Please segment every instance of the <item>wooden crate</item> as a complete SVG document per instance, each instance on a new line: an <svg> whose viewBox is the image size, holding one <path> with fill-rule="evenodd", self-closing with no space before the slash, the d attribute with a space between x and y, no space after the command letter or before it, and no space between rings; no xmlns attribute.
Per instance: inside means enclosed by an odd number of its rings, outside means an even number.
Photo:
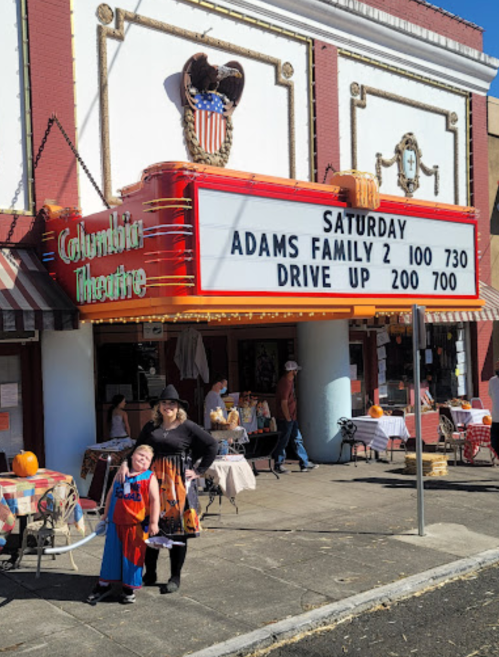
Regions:
<svg viewBox="0 0 499 657"><path fill-rule="evenodd" d="M422 453L423 476L443 476L448 474L447 463L447 457L445 454L433 453ZM405 473L410 474L416 474L416 453L408 453L405 458Z"/></svg>

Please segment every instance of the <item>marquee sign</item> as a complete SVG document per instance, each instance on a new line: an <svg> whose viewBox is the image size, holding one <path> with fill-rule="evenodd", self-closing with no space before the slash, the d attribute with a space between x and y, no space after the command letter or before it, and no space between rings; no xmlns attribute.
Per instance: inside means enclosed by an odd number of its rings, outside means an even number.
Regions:
<svg viewBox="0 0 499 657"><path fill-rule="evenodd" d="M230 316L238 321L241 314L270 309L278 322L280 314L299 317L302 310L319 311L321 318L371 315L393 309L405 310L420 299L429 308L478 310L477 226L473 208L461 208L384 196L376 211L350 207L346 188L273 178L182 163L163 163L146 169L141 182L124 189L122 206L87 217L62 211L50 212L46 225L44 262L52 275L79 307L84 318L122 319L128 317L136 321L194 317L200 321L214 314L220 322Z"/></svg>
<svg viewBox="0 0 499 657"><path fill-rule="evenodd" d="M476 225L472 218L436 219L430 209L417 208L417 216L409 216L382 206L377 212L342 207L335 203L308 202L260 195L257 191L247 194L201 187L198 191L198 211L199 285L201 294L330 295L364 296L473 298L477 296Z"/></svg>

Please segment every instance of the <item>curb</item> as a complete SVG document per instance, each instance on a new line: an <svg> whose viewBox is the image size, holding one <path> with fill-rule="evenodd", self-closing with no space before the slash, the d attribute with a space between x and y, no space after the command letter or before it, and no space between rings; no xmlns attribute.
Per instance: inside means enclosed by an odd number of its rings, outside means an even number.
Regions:
<svg viewBox="0 0 499 657"><path fill-rule="evenodd" d="M293 637L299 634L364 612L384 603L391 603L422 591L443 582L493 564L499 561L499 549L491 549L470 557L464 558L364 592L287 619L283 620L193 653L189 653L189 657L238 657Z"/></svg>

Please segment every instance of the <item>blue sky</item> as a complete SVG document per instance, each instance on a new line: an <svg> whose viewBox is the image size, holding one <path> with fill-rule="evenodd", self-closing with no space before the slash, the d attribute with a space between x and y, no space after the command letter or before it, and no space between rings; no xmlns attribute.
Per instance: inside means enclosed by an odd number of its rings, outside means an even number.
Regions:
<svg viewBox="0 0 499 657"><path fill-rule="evenodd" d="M433 4L474 23L485 29L484 36L484 52L499 59L499 0L430 0ZM499 98L499 77L497 75L490 88L489 94Z"/></svg>

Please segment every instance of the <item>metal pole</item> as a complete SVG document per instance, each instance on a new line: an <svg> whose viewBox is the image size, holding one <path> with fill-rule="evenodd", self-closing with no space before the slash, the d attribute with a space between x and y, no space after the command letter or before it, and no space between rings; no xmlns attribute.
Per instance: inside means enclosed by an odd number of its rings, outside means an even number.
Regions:
<svg viewBox="0 0 499 657"><path fill-rule="evenodd" d="M418 525L418 534L424 537L424 489L423 478L422 455L421 416L420 383L420 352L419 348L420 342L419 329L418 306L413 304L412 309L413 337L413 371L414 393L414 403L416 434L416 461L417 499Z"/></svg>

